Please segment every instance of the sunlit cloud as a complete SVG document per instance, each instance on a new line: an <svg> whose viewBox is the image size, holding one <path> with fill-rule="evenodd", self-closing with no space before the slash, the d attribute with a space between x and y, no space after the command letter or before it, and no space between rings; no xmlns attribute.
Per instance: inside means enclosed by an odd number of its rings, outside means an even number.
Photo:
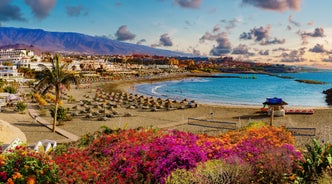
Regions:
<svg viewBox="0 0 332 184"><path fill-rule="evenodd" d="M241 44L237 46L238 47L233 48L232 54L239 55L244 55L251 56L255 55L255 54L249 51L249 47L248 46L244 44Z"/></svg>
<svg viewBox="0 0 332 184"><path fill-rule="evenodd" d="M320 44L316 44L313 48L309 49L310 52L319 53L323 53L328 51L324 48L324 46Z"/></svg>
<svg viewBox="0 0 332 184"><path fill-rule="evenodd" d="M303 56L304 56L305 52L305 48L304 47L296 50L290 50L288 53L287 51L281 52L283 53L279 56L283 59L280 60L283 62L301 62L305 60Z"/></svg>
<svg viewBox="0 0 332 184"><path fill-rule="evenodd" d="M219 34L218 34L216 39L214 40L216 41L218 45L213 47L210 51L210 54L214 56L220 56L224 54L227 54L231 52L231 43L227 36L228 35L224 32Z"/></svg>
<svg viewBox="0 0 332 184"><path fill-rule="evenodd" d="M279 39L275 38L273 39L267 39L261 42L260 41L260 45L268 45L279 44L283 44L287 41L284 39Z"/></svg>
<svg viewBox="0 0 332 184"><path fill-rule="evenodd" d="M269 26L265 27L265 28L261 26L262 27L256 28L254 28L249 31L251 32L244 32L240 35L240 39L247 40L254 40L258 42L264 40L262 39L267 39L269 36L269 32L271 27Z"/></svg>
<svg viewBox="0 0 332 184"><path fill-rule="evenodd" d="M242 4L252 5L253 6L264 9L269 10L277 11L294 10L299 10L300 6L301 0L242 0Z"/></svg>
<svg viewBox="0 0 332 184"><path fill-rule="evenodd" d="M301 37L302 41L302 44L308 44L308 37L325 37L324 30L323 28L317 28L313 31L315 32L310 33L312 32L303 32L299 31L298 33Z"/></svg>
<svg viewBox="0 0 332 184"><path fill-rule="evenodd" d="M269 50L261 50L257 53L260 55L264 56L268 56L269 54Z"/></svg>

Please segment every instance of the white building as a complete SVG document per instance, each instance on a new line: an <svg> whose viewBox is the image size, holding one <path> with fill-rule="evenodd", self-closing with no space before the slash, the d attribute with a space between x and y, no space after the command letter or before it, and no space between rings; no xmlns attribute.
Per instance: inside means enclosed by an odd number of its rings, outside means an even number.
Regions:
<svg viewBox="0 0 332 184"><path fill-rule="evenodd" d="M23 81L24 79L23 74L22 74L17 71L17 67L15 65L11 66L8 66L0 65L0 78L5 79L8 81L15 81L13 80L19 81Z"/></svg>

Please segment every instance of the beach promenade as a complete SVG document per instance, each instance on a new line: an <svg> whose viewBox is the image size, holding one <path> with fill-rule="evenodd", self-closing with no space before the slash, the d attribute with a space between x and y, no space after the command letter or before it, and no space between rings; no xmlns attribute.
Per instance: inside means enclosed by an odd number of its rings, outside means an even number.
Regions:
<svg viewBox="0 0 332 184"><path fill-rule="evenodd" d="M53 122L50 122L46 120L39 116L35 109L30 105L28 107L29 115L38 123L39 123L44 126L51 130L53 129ZM58 127L56 127L55 132L67 138L69 140L63 140L61 141L68 142L77 141L81 138L80 137L62 129Z"/></svg>

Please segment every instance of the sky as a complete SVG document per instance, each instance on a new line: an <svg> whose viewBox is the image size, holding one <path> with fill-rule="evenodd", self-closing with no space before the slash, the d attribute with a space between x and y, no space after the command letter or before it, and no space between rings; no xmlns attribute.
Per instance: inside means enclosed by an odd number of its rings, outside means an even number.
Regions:
<svg viewBox="0 0 332 184"><path fill-rule="evenodd" d="M325 68L332 68L332 17L330 13L332 5L332 0L0 0L0 25L4 27L19 27L45 30L55 32L76 32L94 36L107 37L111 39L163 49L190 53L200 56L231 56L238 60L245 61L264 62L298 65L304 65Z"/></svg>

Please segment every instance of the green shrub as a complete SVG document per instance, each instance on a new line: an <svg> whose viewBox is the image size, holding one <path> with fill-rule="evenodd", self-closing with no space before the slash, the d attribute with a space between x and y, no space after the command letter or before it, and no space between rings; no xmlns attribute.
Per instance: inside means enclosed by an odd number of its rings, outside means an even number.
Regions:
<svg viewBox="0 0 332 184"><path fill-rule="evenodd" d="M255 122L250 122L247 126L246 128L258 128L256 129L263 127L263 126L267 126L269 124L263 121L253 121Z"/></svg>
<svg viewBox="0 0 332 184"><path fill-rule="evenodd" d="M61 121L66 121L68 119L67 110L67 109L61 106L59 106L57 112L57 117L56 115L59 124L61 124ZM55 106L51 106L50 111L51 116L54 117L55 113Z"/></svg>
<svg viewBox="0 0 332 184"><path fill-rule="evenodd" d="M27 109L27 104L24 103L24 102L18 101L20 102L17 102L15 109L16 111L21 112L22 112Z"/></svg>
<svg viewBox="0 0 332 184"><path fill-rule="evenodd" d="M189 171L185 169L178 169L174 171L173 171L169 177L167 179L165 183L168 184L188 184L197 183L196 180L195 175L193 171Z"/></svg>
<svg viewBox="0 0 332 184"><path fill-rule="evenodd" d="M16 94L17 93L17 89L13 86L7 86L5 87L4 88L4 92L6 92L12 94Z"/></svg>
<svg viewBox="0 0 332 184"><path fill-rule="evenodd" d="M178 169L171 173L171 175L167 178L166 183L169 184L189 184L193 183L202 184L227 183L250 183L251 176L250 175L251 170L249 166L245 164L235 163L230 164L226 163L221 160L210 160L203 163L198 164L197 168L193 170Z"/></svg>
<svg viewBox="0 0 332 184"><path fill-rule="evenodd" d="M304 171L298 175L302 175L303 179L309 182L314 181L318 178L323 176L322 175L327 173L327 172L331 174L332 172L331 170L332 166L332 145L328 143L327 143L320 145L316 139L312 139L312 145L306 144L307 152L304 154L305 160L302 164L303 170Z"/></svg>

